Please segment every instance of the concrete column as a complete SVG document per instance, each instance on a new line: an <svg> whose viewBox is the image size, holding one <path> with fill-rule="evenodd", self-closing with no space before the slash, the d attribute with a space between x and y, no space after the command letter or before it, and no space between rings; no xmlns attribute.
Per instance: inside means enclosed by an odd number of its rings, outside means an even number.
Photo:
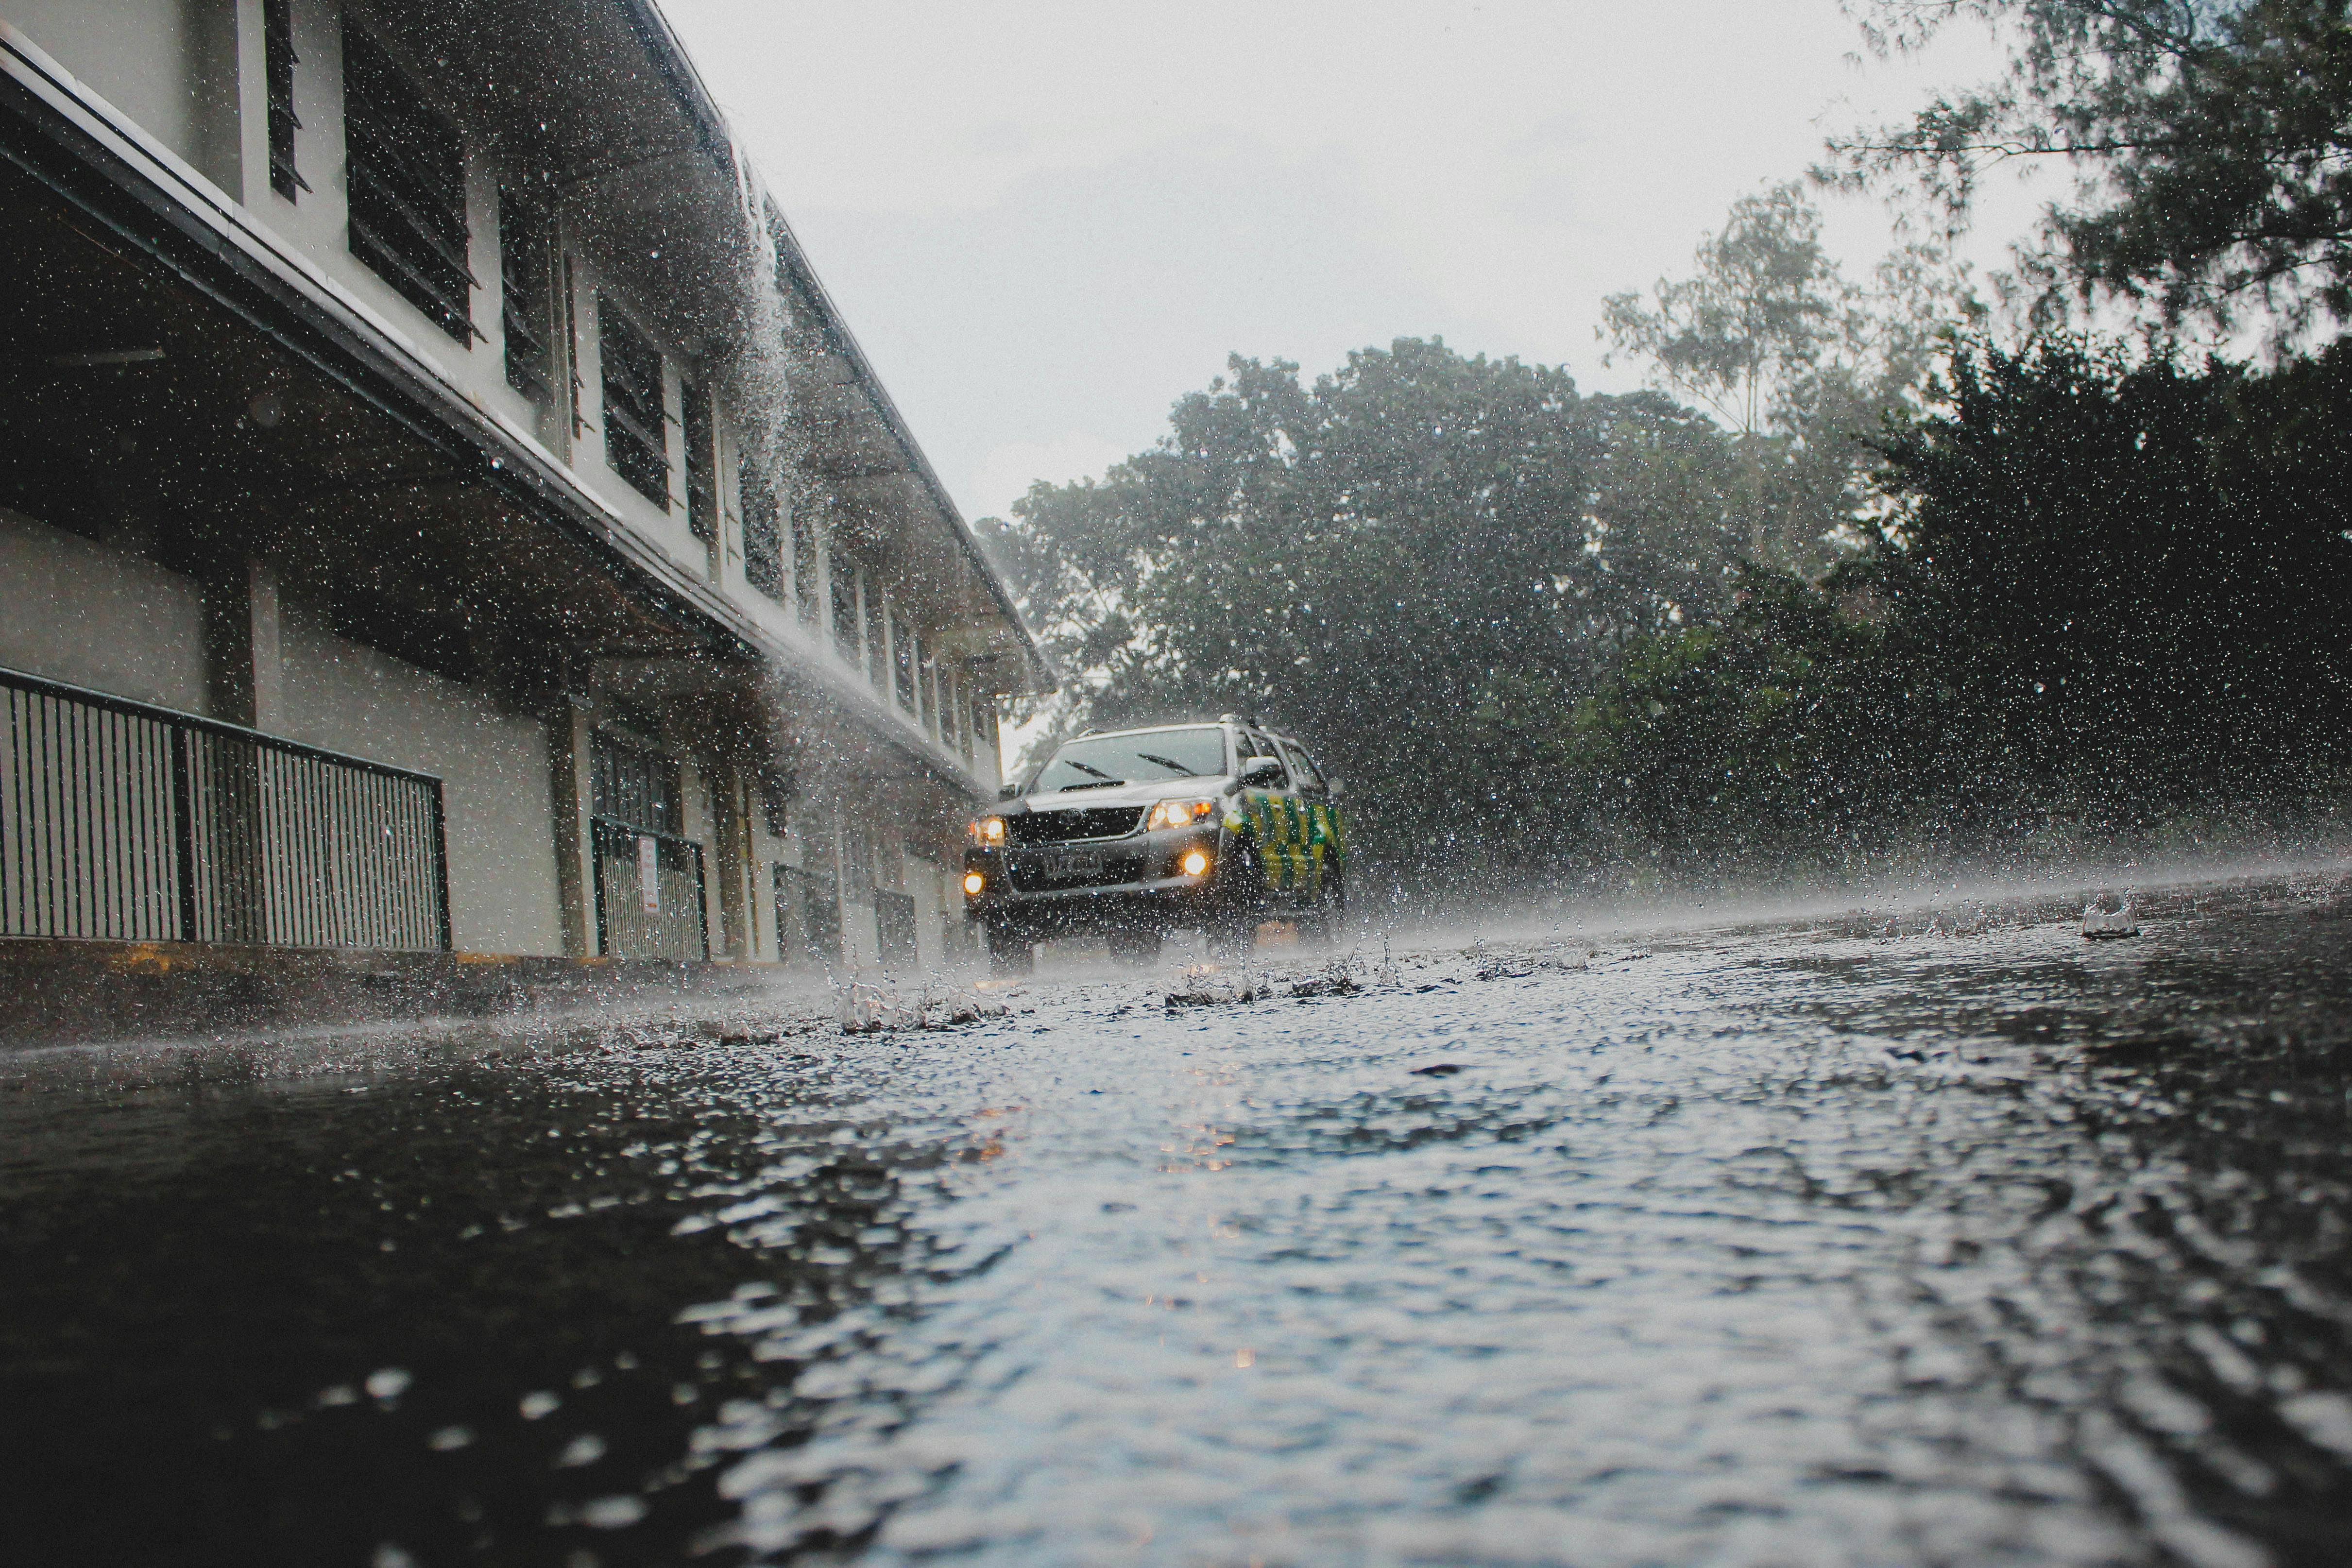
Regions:
<svg viewBox="0 0 2352 1568"><path fill-rule="evenodd" d="M240 742L207 738L198 743L191 768L205 845L195 873L208 887L207 904L214 911L212 925L197 933L224 942L252 943L268 941L272 931L268 827L262 814L261 759L255 750ZM203 631L207 706L212 718L267 732L282 734L287 729L280 630L281 599L276 574L257 560L235 555L218 563L203 583Z"/></svg>
<svg viewBox="0 0 2352 1568"><path fill-rule="evenodd" d="M268 95L262 0L234 0L233 13L236 95L237 101L238 184L234 189L248 208L267 214L270 195L267 113Z"/></svg>
<svg viewBox="0 0 2352 1568"><path fill-rule="evenodd" d="M549 723L554 844L564 953L573 957L593 956L596 952L593 868L590 816L593 809L592 721L588 713L568 703L558 709Z"/></svg>
<svg viewBox="0 0 2352 1568"><path fill-rule="evenodd" d="M876 612L875 595L879 591L869 574L861 569L854 572L852 582L857 611L856 644L858 667L870 681L877 679L878 639L873 636Z"/></svg>
<svg viewBox="0 0 2352 1568"><path fill-rule="evenodd" d="M976 725L974 766L983 779L993 785L1004 782L1004 769L1001 748L1001 721L997 698L992 693L986 696L986 710L975 714Z"/></svg>
<svg viewBox="0 0 2352 1568"><path fill-rule="evenodd" d="M731 758L718 764L710 773L713 813L712 833L719 920L715 948L727 958L748 961L754 956L755 939L749 876L751 854L744 779L741 768Z"/></svg>
<svg viewBox="0 0 2352 1568"><path fill-rule="evenodd" d="M226 721L273 732L281 732L285 721L284 677L281 647L281 594L277 574L259 561L242 559L227 563L202 584L208 715Z"/></svg>
<svg viewBox="0 0 2352 1568"><path fill-rule="evenodd" d="M591 488L601 488L611 464L604 446L598 280L588 260L566 247L562 282L569 306L567 339L575 382L576 422L571 436L570 463L575 471L594 474Z"/></svg>

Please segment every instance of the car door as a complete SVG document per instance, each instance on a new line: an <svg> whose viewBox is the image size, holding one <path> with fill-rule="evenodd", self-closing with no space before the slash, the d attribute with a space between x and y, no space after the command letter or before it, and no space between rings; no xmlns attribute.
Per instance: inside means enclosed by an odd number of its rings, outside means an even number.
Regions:
<svg viewBox="0 0 2352 1568"><path fill-rule="evenodd" d="M1236 732L1238 765L1246 771L1255 758L1271 758L1278 764L1273 778L1252 785L1243 792L1242 802L1270 889L1277 898L1288 896L1294 885L1294 868L1287 846L1290 825L1288 769L1273 740L1263 732L1245 729Z"/></svg>
<svg viewBox="0 0 2352 1568"><path fill-rule="evenodd" d="M1328 786L1312 759L1294 742L1284 737L1280 742L1302 821L1305 850L1308 863L1306 887L1310 897L1321 899L1327 875L1339 866L1342 854L1338 807L1331 799Z"/></svg>
<svg viewBox="0 0 2352 1568"><path fill-rule="evenodd" d="M1276 783L1267 790L1268 861L1276 889L1283 897L1304 902L1314 896L1314 874L1308 812L1298 787L1295 743L1281 736L1267 736L1266 743L1284 769Z"/></svg>

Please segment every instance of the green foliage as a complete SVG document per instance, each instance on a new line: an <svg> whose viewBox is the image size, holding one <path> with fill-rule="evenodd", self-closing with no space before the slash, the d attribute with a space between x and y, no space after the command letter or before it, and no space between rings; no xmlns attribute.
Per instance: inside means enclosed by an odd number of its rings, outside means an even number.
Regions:
<svg viewBox="0 0 2352 1568"><path fill-rule="evenodd" d="M2023 777L2076 774L2095 799L2185 798L2225 783L2246 756L2300 756L2304 732L2341 714L2347 609L2335 587L2352 563L2343 466L2352 452L2342 421L2351 363L2343 351L2267 377L2219 362L2191 371L2168 355L2144 356L2056 338L2011 355L1986 350L1957 365L1948 416L1924 422L1890 449L1895 483L1916 501L1884 574L1909 635L1925 648L1967 653L1949 662L1965 699Z"/></svg>
<svg viewBox="0 0 2352 1568"><path fill-rule="evenodd" d="M1489 702L1484 720L1505 742L1557 769L1557 793L1583 805L1588 837L1618 829L1613 858L1684 876L1858 867L1900 854L1998 855L2041 836L2074 843L2146 840L2170 824L2286 809L2300 816L2352 757L2352 608L2337 590L2352 563L2352 351L2264 374L2053 338L2012 354L1984 348L1958 359L1936 414L1888 443L1888 485L1903 502L1874 552L1816 583L1752 573L1723 623L1660 635L1633 646L1616 675L1577 700Z"/></svg>
<svg viewBox="0 0 2352 1568"><path fill-rule="evenodd" d="M1633 293L1620 293L1604 300L1603 327L1618 350L1652 360L1671 389L1705 403L1744 437L1759 434L1772 422L1773 403L1807 379L1835 338L1854 292L1821 245L1821 216L1792 182L1736 202L1722 231L1702 237L1691 278L1656 282L1654 307Z"/></svg>
<svg viewBox="0 0 2352 1568"><path fill-rule="evenodd" d="M1304 387L1294 365L1234 358L1228 376L1176 404L1166 439L1094 482L1034 488L1009 522L985 521L982 530L1066 663L1092 672L1055 716L1062 728L1241 710L1290 725L1357 791L1359 829L1372 844L1417 853L1430 843L1475 859L1509 831L1522 784L1508 763L1469 745L1465 724L1481 689L1505 670L1530 679L1583 679L1596 647L1711 607L1732 552L1719 503L1727 466L1719 432L1660 397L1583 400L1561 370L1458 354L1440 342L1402 339Z"/></svg>
<svg viewBox="0 0 2352 1568"><path fill-rule="evenodd" d="M1748 879L2006 854L2027 843L2145 841L2183 825L2313 805L2352 758L2352 347L2268 373L2054 336L2011 353L1977 345L1874 439L1876 503L1856 550L1811 576L1741 560L1751 470L1741 439L1659 394L1584 398L1560 371L1458 355L1441 343L1402 340L1305 386L1291 365L1234 359L1229 375L1176 405L1169 437L1093 483L1040 487L987 534L1064 660L1094 678L1062 702L1066 727L1251 711L1297 730L1350 785L1360 848L1417 879Z"/></svg>
<svg viewBox="0 0 2352 1568"><path fill-rule="evenodd" d="M1650 302L1630 291L1605 300L1602 332L1619 353L1646 361L1663 385L1715 411L1735 434L1739 466L1727 504L1744 525L1749 561L1817 572L1851 543L1876 452L1868 443L1889 414L1906 409L1909 396L1941 353L1952 326L1979 313L1963 269L1933 247L1909 246L1885 258L1869 288L1847 280L1822 247L1820 213L1793 182L1736 201L1721 231L1702 237L1689 278L1657 280Z"/></svg>
<svg viewBox="0 0 2352 1568"><path fill-rule="evenodd" d="M2352 285L2352 0L1856 0L1869 37L1882 49L1916 48L1953 18L1969 16L2000 25L2015 46L2006 76L1975 91L1937 100L1906 123L1833 141L1834 177L1854 186L1911 180L1957 226L1964 221L1988 168L2052 158L2071 163L2082 179L2073 200L2050 207L2043 252L2027 259L2053 293L2153 301L2170 323L2194 317L2226 325L2253 313L2265 315L2282 340L2312 325L2318 315L2344 320Z"/></svg>
<svg viewBox="0 0 2352 1568"><path fill-rule="evenodd" d="M1888 811L1908 773L1932 761L1932 731L1917 724L1916 684L1884 631L1866 619L1866 597L1783 574L1750 569L1722 621L1654 635L1633 645L1614 675L1577 699L1544 713L1545 692L1494 693L1478 715L1482 726L1519 729L1517 742L1548 766L1549 792L1576 823L1575 842L1553 847L1558 860L1612 880L1627 867L1677 880L1856 868L1910 842L1917 825Z"/></svg>

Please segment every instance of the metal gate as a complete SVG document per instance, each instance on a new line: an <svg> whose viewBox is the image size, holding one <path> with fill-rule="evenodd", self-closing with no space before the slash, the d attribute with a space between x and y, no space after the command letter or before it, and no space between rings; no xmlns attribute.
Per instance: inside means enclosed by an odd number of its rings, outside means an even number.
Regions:
<svg viewBox="0 0 2352 1568"><path fill-rule="evenodd" d="M20 673L0 669L0 936L258 943L290 946L433 950L450 946L442 785L436 778Z"/></svg>
<svg viewBox="0 0 2352 1568"><path fill-rule="evenodd" d="M679 962L707 960L709 950L701 846L671 834L654 832L606 817L593 818L593 855L599 951L607 956L629 959L659 959Z"/></svg>

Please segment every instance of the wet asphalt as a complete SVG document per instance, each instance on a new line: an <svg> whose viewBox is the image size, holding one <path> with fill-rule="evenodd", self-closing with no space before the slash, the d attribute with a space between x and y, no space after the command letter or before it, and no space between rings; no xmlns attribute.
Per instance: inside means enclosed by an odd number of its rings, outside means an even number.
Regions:
<svg viewBox="0 0 2352 1568"><path fill-rule="evenodd" d="M1045 974L960 1026L851 1035L793 1011L727 1031L577 1021L0 1057L0 1556L23 1564L869 1563L1106 1564L2343 1564L2352 1552L2352 884L2334 871L2182 889L2144 900L2139 937L2092 943L2049 906L1973 907L1533 943L1361 950L1344 970L1275 961L1255 974Z"/></svg>

